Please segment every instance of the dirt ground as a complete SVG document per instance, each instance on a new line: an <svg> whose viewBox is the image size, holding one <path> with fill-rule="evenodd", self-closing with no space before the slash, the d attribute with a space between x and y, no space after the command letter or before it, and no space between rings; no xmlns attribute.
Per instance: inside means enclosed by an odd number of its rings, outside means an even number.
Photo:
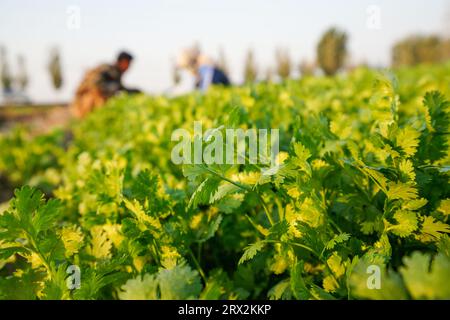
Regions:
<svg viewBox="0 0 450 320"><path fill-rule="evenodd" d="M34 106L28 106L0 107L0 132L7 132L16 125L23 124L30 128L33 133L37 135L46 133L56 128L62 128L66 126L71 119L71 114L67 105L61 104L56 105Z"/></svg>

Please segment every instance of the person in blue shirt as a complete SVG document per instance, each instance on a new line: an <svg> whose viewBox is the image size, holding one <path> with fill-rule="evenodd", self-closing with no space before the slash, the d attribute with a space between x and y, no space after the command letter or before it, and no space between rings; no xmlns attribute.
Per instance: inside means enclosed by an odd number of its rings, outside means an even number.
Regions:
<svg viewBox="0 0 450 320"><path fill-rule="evenodd" d="M197 47L185 49L178 58L177 66L180 68L185 69L191 72L196 78L195 87L204 93L211 85L217 85L228 86L231 84L227 76L224 71L217 67L209 57L202 55Z"/></svg>

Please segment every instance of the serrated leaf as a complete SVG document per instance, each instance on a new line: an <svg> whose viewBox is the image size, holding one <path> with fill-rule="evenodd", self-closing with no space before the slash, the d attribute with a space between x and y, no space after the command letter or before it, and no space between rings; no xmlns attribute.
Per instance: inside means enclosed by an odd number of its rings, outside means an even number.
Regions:
<svg viewBox="0 0 450 320"><path fill-rule="evenodd" d="M89 248L89 253L95 257L99 259L104 259L112 257L111 256L112 242L108 237L106 232L100 226L96 226L91 229L91 244Z"/></svg>
<svg viewBox="0 0 450 320"><path fill-rule="evenodd" d="M211 199L212 199L218 188L221 180L217 178L208 178L202 182L197 188L193 194L189 202L189 207L194 208L201 204L209 204Z"/></svg>
<svg viewBox="0 0 450 320"><path fill-rule="evenodd" d="M334 237L334 238L329 241L328 242L326 245L326 249L329 250L333 249L336 245L347 241L350 237L350 234L346 233L342 233L340 234Z"/></svg>
<svg viewBox="0 0 450 320"><path fill-rule="evenodd" d="M238 264L242 264L254 258L258 252L262 250L264 248L265 244L264 242L260 241L257 242L252 244L246 247L244 252L238 263Z"/></svg>
<svg viewBox="0 0 450 320"><path fill-rule="evenodd" d="M61 209L61 205L60 201L55 199L51 199L45 204L39 207L32 219L32 222L36 232L38 233L42 231L45 231L53 227L59 217Z"/></svg>
<svg viewBox="0 0 450 320"><path fill-rule="evenodd" d="M416 213L410 211L400 210L395 212L394 217L398 224L391 226L387 229L396 235L402 237L406 237L412 234L417 228L418 223Z"/></svg>
<svg viewBox="0 0 450 320"><path fill-rule="evenodd" d="M410 185L404 183L398 182L399 183L392 182L390 183L389 184L389 188L387 194L388 198L391 200L396 200L398 199L406 201L416 199L418 195L418 192L416 188Z"/></svg>
<svg viewBox="0 0 450 320"><path fill-rule="evenodd" d="M133 201L127 200L129 199L124 199L125 206L132 212L140 223L147 224L158 230L161 229L161 225L160 221L156 218L149 215L145 212L141 204L135 199Z"/></svg>
<svg viewBox="0 0 450 320"><path fill-rule="evenodd" d="M399 131L396 138L396 144L403 150L405 154L409 156L413 156L415 153L419 144L419 141L420 133L412 128L408 127L407 127L400 130Z"/></svg>
<svg viewBox="0 0 450 320"><path fill-rule="evenodd" d="M445 216L449 216L450 214L450 199L446 199L441 201L439 206L437 210L437 211L441 213Z"/></svg>
<svg viewBox="0 0 450 320"><path fill-rule="evenodd" d="M227 196L236 192L240 190L240 188L235 185L228 182L223 182L225 183L220 184L216 191L212 196L210 199L210 203L212 204L222 199Z"/></svg>
<svg viewBox="0 0 450 320"><path fill-rule="evenodd" d="M418 239L424 242L426 242L437 241L442 235L446 233L450 233L450 226L447 224L443 223L439 221L435 221L434 217L428 216L423 217L423 222L421 228L421 233L418 237Z"/></svg>
<svg viewBox="0 0 450 320"><path fill-rule="evenodd" d="M409 180L414 182L416 177L413 164L409 159L404 159L400 162L399 167L399 169L402 174Z"/></svg>
<svg viewBox="0 0 450 320"><path fill-rule="evenodd" d="M333 275L337 277L338 278L345 274L345 266L343 262L341 257L339 256L337 252L335 252L327 259L327 263L329 267L333 273Z"/></svg>
<svg viewBox="0 0 450 320"><path fill-rule="evenodd" d="M66 252L66 256L69 257L78 252L83 243L84 236L80 229L74 226L70 226L72 227L64 227L61 231L60 233L62 242L63 242Z"/></svg>
<svg viewBox="0 0 450 320"><path fill-rule="evenodd" d="M267 238L270 239L274 240L278 240L284 235L288 233L289 229L289 222L287 220L283 220L279 222L278 222L272 226L271 227L269 230L269 234Z"/></svg>
<svg viewBox="0 0 450 320"><path fill-rule="evenodd" d="M402 209L407 210L417 210L425 206L428 202L428 200L423 198L419 198L421 199L411 200L407 202L402 205Z"/></svg>
<svg viewBox="0 0 450 320"><path fill-rule="evenodd" d="M207 169L206 165L200 164L196 165L183 165L183 170L182 168L183 174L184 176L191 181L193 181L200 177L200 176L209 174L209 172Z"/></svg>

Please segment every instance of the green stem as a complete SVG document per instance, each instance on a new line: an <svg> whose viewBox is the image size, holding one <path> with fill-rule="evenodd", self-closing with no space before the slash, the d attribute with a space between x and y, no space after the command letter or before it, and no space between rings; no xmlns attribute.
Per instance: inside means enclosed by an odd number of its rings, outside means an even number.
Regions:
<svg viewBox="0 0 450 320"><path fill-rule="evenodd" d="M205 166L205 169L209 172L221 179L230 183L246 191L255 193L257 196L262 205L266 215L269 221L272 226L274 225L274 222L269 212L268 208L261 195L255 190L244 185L231 180L213 170Z"/></svg>
<svg viewBox="0 0 450 320"><path fill-rule="evenodd" d="M265 237L266 236L258 227L251 217L247 214L245 214L247 219L248 219L250 223L255 229L257 231L262 235Z"/></svg>
<svg viewBox="0 0 450 320"><path fill-rule="evenodd" d="M269 212L267 205L261 195L256 191L253 192L257 195L257 196L262 205L266 215L269 221L272 226L275 224Z"/></svg>
<svg viewBox="0 0 450 320"><path fill-rule="evenodd" d="M201 261L201 257L202 243L200 242L198 243L197 252L197 259L200 265Z"/></svg>
<svg viewBox="0 0 450 320"><path fill-rule="evenodd" d="M207 280L204 272L197 260L191 249L189 248L188 250L191 257L197 269L205 284L207 283Z"/></svg>
<svg viewBox="0 0 450 320"><path fill-rule="evenodd" d="M310 252L315 256L318 258L319 258L319 255L311 248L305 245L296 243L282 241L274 240L264 240L261 242L270 243L279 243L294 246L302 248Z"/></svg>
<svg viewBox="0 0 450 320"><path fill-rule="evenodd" d="M211 169L206 166L205 165L205 169L209 172L221 179L230 183L236 186L249 192L252 192L252 189L246 186L231 180L228 178L215 171Z"/></svg>
<svg viewBox="0 0 450 320"><path fill-rule="evenodd" d="M311 248L305 245L296 243L288 242L273 240L263 240L263 242L270 243L279 243L294 246L302 248L312 253L317 259L323 263L327 269L335 278L337 280L338 278L330 268L327 263L327 262L323 260L323 257L316 252Z"/></svg>
<svg viewBox="0 0 450 320"><path fill-rule="evenodd" d="M283 209L282 203L281 203L280 199L276 198L275 197L275 201L277 205L278 211L279 219L281 222L284 218L285 213Z"/></svg>
<svg viewBox="0 0 450 320"><path fill-rule="evenodd" d="M28 240L31 245L31 251L32 251L38 255L42 262L44 266L47 270L50 278L51 280L53 277L53 271L51 268L49 263L38 247L36 242L35 242L34 238L29 232L25 230Z"/></svg>
<svg viewBox="0 0 450 320"><path fill-rule="evenodd" d="M331 217L328 217L329 219L330 224L335 228L337 229L339 233L342 233L342 230L340 228L334 221Z"/></svg>

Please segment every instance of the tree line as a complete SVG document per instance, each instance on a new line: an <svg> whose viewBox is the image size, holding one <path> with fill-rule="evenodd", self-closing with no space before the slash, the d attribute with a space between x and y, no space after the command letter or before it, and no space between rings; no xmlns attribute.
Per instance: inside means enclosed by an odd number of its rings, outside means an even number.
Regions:
<svg viewBox="0 0 450 320"><path fill-rule="evenodd" d="M29 83L29 77L26 68L26 62L24 56L20 54L17 57L17 66L15 74L12 72L10 66L6 48L2 46L0 49L0 77L1 87L4 93L23 92L25 91ZM62 68L61 63L60 53L58 49L54 48L49 52L49 60L47 66L47 70L49 73L51 83L55 90L59 90L63 84Z"/></svg>
<svg viewBox="0 0 450 320"><path fill-rule="evenodd" d="M415 35L401 40L395 43L391 52L391 67L396 68L406 66L412 66L427 63L441 63L450 60L450 40L436 35L427 36ZM301 76L307 76L315 74L316 70L321 70L325 75L330 76L334 75L341 70L349 66L347 45L348 37L347 33L337 28L331 28L324 33L317 45L316 50L316 61L310 62L304 60L298 64L298 71ZM243 78L246 83L252 83L258 78L270 81L276 76L282 80L289 78L296 68L295 64L291 59L286 49L277 49L275 56L275 69L267 69L264 77L256 62L253 51L249 50L246 57L244 68Z"/></svg>
<svg viewBox="0 0 450 320"><path fill-rule="evenodd" d="M283 80L291 77L296 67L300 76L307 76L315 74L317 70L321 70L326 76L331 76L348 66L348 51L347 47L348 35L345 31L332 27L324 33L317 44L315 61L302 61L297 65L292 61L289 52L286 48L278 48L275 53L275 66L261 70L256 61L254 53L251 49L246 54L243 72L244 83L251 83L261 79L272 81L276 78ZM438 63L450 60L450 40L436 35L425 36L415 35L401 40L394 44L391 55L391 66L395 68L405 66L412 66L424 63ZM16 90L24 92L29 82L29 78L26 71L25 58L21 55L17 56L17 72L13 76L9 65L6 48L0 47L0 79L3 91L7 93ZM63 86L63 79L60 52L55 48L50 51L47 67L52 85L57 91ZM224 51L220 50L216 64L226 73L230 73ZM181 79L175 67L174 69L172 79L175 84L179 83Z"/></svg>

